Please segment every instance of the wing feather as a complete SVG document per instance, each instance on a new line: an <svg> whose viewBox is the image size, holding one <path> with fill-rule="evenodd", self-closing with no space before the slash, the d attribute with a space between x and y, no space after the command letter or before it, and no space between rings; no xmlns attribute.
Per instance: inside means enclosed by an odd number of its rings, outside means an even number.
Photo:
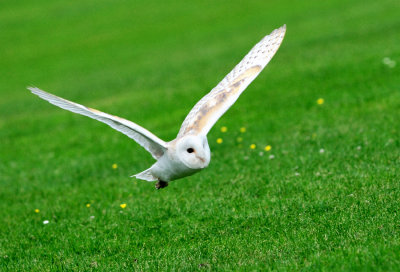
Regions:
<svg viewBox="0 0 400 272"><path fill-rule="evenodd" d="M152 156L156 159L162 156L167 148L167 143L166 143L150 132L142 127L128 120L93 109L67 100L56 96L41 90L35 87L27 87L32 93L49 102L63 109L86 116L104 123L116 130L126 135L134 140L152 154Z"/></svg>
<svg viewBox="0 0 400 272"><path fill-rule="evenodd" d="M286 24L280 28L275 30L269 35L265 36L260 42L256 44L242 60L220 83L198 102L188 114L183 123L178 134L178 137L188 134L199 134L206 135L219 118L231 107L241 94L247 87L258 75L270 61L278 49L284 37L286 30Z"/></svg>

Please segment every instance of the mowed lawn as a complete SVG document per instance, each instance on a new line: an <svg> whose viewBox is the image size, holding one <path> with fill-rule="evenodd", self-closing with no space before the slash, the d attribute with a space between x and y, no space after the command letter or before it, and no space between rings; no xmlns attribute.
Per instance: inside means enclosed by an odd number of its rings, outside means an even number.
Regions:
<svg viewBox="0 0 400 272"><path fill-rule="evenodd" d="M248 270L352 270L377 271L400 270L400 4L397 0L271 1L151 1L21 1L0 2L0 271L99 271L140 270L145 271ZM156 191L153 184L129 177L148 168L154 161L148 153L129 138L94 120L62 110L32 95L25 87L31 85L79 103L132 120L167 141L174 139L184 118L194 104L220 81L262 37L286 23L287 33L280 49L267 67L208 134L212 157L210 166L198 174L171 183L166 189ZM263 150L269 144L272 150Z"/></svg>

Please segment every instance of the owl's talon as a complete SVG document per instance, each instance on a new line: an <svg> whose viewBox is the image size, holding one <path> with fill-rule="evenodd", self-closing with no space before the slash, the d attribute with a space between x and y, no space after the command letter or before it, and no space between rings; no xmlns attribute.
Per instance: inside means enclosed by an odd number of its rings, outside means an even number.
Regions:
<svg viewBox="0 0 400 272"><path fill-rule="evenodd" d="M155 188L158 190L164 188L168 186L168 182L167 182L160 180L156 183Z"/></svg>

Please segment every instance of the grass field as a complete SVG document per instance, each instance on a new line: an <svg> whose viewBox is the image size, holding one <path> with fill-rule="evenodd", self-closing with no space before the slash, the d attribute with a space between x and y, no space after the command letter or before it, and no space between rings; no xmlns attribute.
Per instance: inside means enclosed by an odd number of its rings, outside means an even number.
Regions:
<svg viewBox="0 0 400 272"><path fill-rule="evenodd" d="M0 271L84 271L141 270L145 271L242 270L324 271L329 270L400 271L400 3L394 0L277 1L199 1L189 4L184 1L88 1L21 1L1 1L0 9ZM194 104L218 83L262 37L286 22L287 32L281 48L268 66L208 135L212 156L210 167L195 175L172 183L166 189L155 191L154 184L128 177L149 167L154 161L147 152L127 137L94 120L61 110L39 99L26 90L26 86L32 85L79 103L127 118L145 127L167 142L174 139L184 118ZM321 106L316 102L319 98L325 99ZM266 145L271 145L271 151L263 150ZM221 132L221 126L227 126L227 132Z"/></svg>

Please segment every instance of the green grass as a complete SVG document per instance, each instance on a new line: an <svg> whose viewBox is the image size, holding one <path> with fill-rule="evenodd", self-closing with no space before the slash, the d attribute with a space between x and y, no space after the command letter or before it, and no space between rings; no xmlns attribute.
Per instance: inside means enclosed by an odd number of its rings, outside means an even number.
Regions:
<svg viewBox="0 0 400 272"><path fill-rule="evenodd" d="M2 1L0 8L0 271L21 271L71 270L82 271L141 270L145 271L186 270L318 270L352 270L377 271L400 270L400 18L400 3L394 0L276 1L199 1L190 4L184 1L112 1L108 0L71 2L38 0L34 1ZM76 102L127 118L145 127L167 142L175 137L184 118L194 104L224 77L258 40L286 22L288 30L282 46L271 62L209 134L212 159L209 168L195 175L172 183L165 189L156 192L153 184L128 177L147 168L154 162L151 156L132 140L100 123L59 109L33 96L25 87L33 85ZM397 66L390 68L381 62L385 56L397 61ZM272 150L259 156L266 144L272 145ZM235 140L240 135L244 139L241 148ZM238 132L241 126L248 128L245 134ZM324 97L325 103L320 106L315 102ZM229 127L226 133L219 132L222 126ZM254 151L249 148L251 143L258 145ZM220 136L224 144L215 143ZM116 162L119 169L111 169Z"/></svg>

